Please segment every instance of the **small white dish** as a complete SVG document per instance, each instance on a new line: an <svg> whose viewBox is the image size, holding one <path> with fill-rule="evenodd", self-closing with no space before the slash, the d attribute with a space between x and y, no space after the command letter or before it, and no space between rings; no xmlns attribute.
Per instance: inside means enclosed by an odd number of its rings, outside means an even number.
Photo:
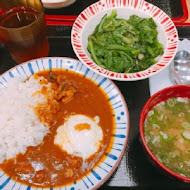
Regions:
<svg viewBox="0 0 190 190"><path fill-rule="evenodd" d="M42 0L42 2L45 8L53 9L66 7L74 3L76 0Z"/></svg>

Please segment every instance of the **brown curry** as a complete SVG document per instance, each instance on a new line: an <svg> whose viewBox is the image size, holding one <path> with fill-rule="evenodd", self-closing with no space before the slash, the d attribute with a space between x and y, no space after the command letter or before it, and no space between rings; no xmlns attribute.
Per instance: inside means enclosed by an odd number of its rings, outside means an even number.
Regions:
<svg viewBox="0 0 190 190"><path fill-rule="evenodd" d="M109 152L111 146L110 142L112 137L113 132L114 118L112 108L104 91L92 81L79 74L69 71L57 70L52 73L46 71L38 73L37 75L45 77L48 81L53 83L55 93L53 94L54 104L50 99L42 105L38 105L35 109L35 111L41 121L50 126L50 132L44 138L42 143L35 147L28 147L26 153L17 155L17 157L6 161L0 165L1 169L13 179L26 184L35 186L46 187L59 186L73 182L85 175L102 159L104 159L104 155ZM64 123L66 117L72 114L84 114L92 117L99 116L100 120L99 124L103 131L103 139L102 144L99 150L84 162L82 158L70 155L54 144L54 137L55 137L57 128ZM47 88L42 88L41 93L46 93ZM76 126L80 129L81 126Z"/></svg>

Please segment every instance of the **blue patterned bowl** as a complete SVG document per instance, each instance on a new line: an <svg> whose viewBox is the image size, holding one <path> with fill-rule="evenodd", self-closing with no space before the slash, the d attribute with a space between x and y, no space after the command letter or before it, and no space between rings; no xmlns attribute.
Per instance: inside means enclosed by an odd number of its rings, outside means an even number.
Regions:
<svg viewBox="0 0 190 190"><path fill-rule="evenodd" d="M123 155L128 141L129 129L129 115L127 106L123 97L121 93L114 83L110 80L92 71L79 61L69 58L65 58L53 57L51 58L42 58L23 63L9 70L0 76L0 89L2 90L6 87L10 80L17 76L21 76L24 80L36 72L45 70L62 69L71 70L75 72L80 73L84 76L92 80L105 91L111 103L116 119L115 131L113 135L113 141L109 143L111 143L112 148L108 155L104 155L103 161L101 161L86 175L75 182L72 183L65 186L48 188L38 188L22 184L13 180L2 171L0 169L0 189L7 190L32 190L36 189L41 190L48 189L52 190L56 189L63 190L81 190L96 189L102 185L112 174L115 170L119 163Z"/></svg>

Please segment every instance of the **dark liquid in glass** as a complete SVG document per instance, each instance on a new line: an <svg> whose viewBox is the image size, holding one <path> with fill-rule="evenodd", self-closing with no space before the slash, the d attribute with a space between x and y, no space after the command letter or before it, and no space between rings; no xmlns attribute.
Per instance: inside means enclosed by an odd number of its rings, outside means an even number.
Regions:
<svg viewBox="0 0 190 190"><path fill-rule="evenodd" d="M49 45L47 36L46 31L46 27L44 22L43 13L40 13L36 10L30 7L25 6L21 6L11 9L10 9L3 14L0 19L0 39L5 45L8 49L10 53L13 58L17 63L21 63L28 60L36 58L48 56L49 49Z"/></svg>

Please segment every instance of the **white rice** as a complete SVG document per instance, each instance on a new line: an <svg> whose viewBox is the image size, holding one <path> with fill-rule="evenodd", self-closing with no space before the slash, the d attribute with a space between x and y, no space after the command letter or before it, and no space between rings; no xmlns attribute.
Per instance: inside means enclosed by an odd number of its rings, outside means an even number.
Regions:
<svg viewBox="0 0 190 190"><path fill-rule="evenodd" d="M40 90L43 87L38 82L41 78L35 79L32 77L26 82L24 82L19 79L15 79L10 82L5 90L1 90L0 101L0 144L0 163L8 159L13 158L19 153L25 153L28 146L36 146L42 141L44 136L50 131L44 124L40 122L32 107L30 106L35 106L37 102L46 102L44 95L38 93L34 96L35 92ZM47 86L51 84L45 85Z"/></svg>

